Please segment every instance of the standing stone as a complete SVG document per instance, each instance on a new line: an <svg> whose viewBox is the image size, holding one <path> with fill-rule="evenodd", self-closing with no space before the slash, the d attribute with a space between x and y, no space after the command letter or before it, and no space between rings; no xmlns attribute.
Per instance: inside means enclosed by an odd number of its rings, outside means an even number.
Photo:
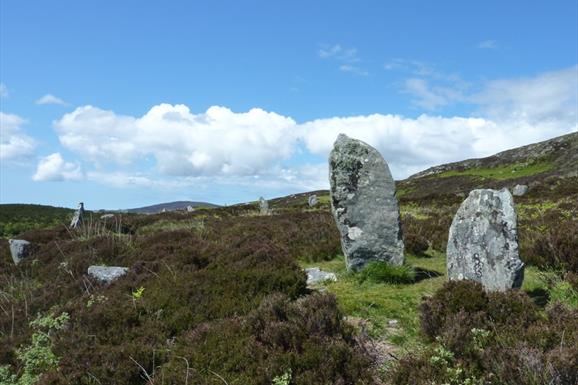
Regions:
<svg viewBox="0 0 578 385"><path fill-rule="evenodd" d="M448 279L453 280L459 280L466 279L480 282L486 290L494 291L520 287L523 281L524 269L524 264L519 258L517 231L517 219L512 196L507 189L498 190L484 189L472 190L469 195L459 208L450 227L447 248L447 259Z"/></svg>
<svg viewBox="0 0 578 385"><path fill-rule="evenodd" d="M186 207L187 212L194 212L195 210L195 208L193 206L189 205L188 207L187 205L187 209Z"/></svg>
<svg viewBox="0 0 578 385"><path fill-rule="evenodd" d="M512 194L515 196L522 196L526 194L528 190L528 186L526 185L521 185L517 184L513 189Z"/></svg>
<svg viewBox="0 0 578 385"><path fill-rule="evenodd" d="M13 260L15 265L17 265L25 258L30 254L30 248L31 242L24 240L13 239L9 239L9 246L11 254Z"/></svg>
<svg viewBox="0 0 578 385"><path fill-rule="evenodd" d="M398 204L395 194L395 184L386 162L376 149L361 141L339 134L329 158L329 174L332 211L341 235L341 243L348 269L359 270L367 263L373 261L383 261L395 265L402 265L404 261L404 249Z"/></svg>
<svg viewBox="0 0 578 385"><path fill-rule="evenodd" d="M78 228L82 225L84 217L84 209L83 202L80 202L77 209L74 214L73 218L70 224L70 228L74 229Z"/></svg>
<svg viewBox="0 0 578 385"><path fill-rule="evenodd" d="M315 194L308 197L308 203L309 207L315 207L318 203L318 198Z"/></svg>
<svg viewBox="0 0 578 385"><path fill-rule="evenodd" d="M259 200L259 205L260 215L270 215L270 211L268 201L266 200L262 197L260 197Z"/></svg>

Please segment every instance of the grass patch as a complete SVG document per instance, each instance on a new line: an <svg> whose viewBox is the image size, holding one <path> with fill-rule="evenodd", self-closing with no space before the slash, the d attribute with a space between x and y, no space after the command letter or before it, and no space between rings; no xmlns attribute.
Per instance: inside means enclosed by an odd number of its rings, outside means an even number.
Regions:
<svg viewBox="0 0 578 385"><path fill-rule="evenodd" d="M503 180L535 175L549 171L553 168L553 163L546 161L542 161L529 164L513 164L505 166L501 166L490 168L472 168L465 170L451 170L435 175L441 178L456 176L476 176L491 179Z"/></svg>
<svg viewBox="0 0 578 385"><path fill-rule="evenodd" d="M198 216L193 219L177 221L165 220L160 220L151 224L140 227L137 232L138 235L148 235L159 232L173 231L184 230L188 230L197 232L202 233L205 229L205 216Z"/></svg>
<svg viewBox="0 0 578 385"><path fill-rule="evenodd" d="M375 261L369 263L358 273L356 275L358 282L362 283L367 281L375 283L407 284L416 282L416 271L411 265L394 266L382 261Z"/></svg>

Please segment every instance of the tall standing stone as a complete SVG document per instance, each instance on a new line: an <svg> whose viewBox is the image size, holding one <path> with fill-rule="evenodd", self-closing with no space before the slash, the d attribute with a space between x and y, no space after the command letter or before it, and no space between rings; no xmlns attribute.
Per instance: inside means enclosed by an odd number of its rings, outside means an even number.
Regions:
<svg viewBox="0 0 578 385"><path fill-rule="evenodd" d="M270 215L271 212L270 211L268 201L262 197L260 197L259 200L259 205L260 215Z"/></svg>
<svg viewBox="0 0 578 385"><path fill-rule="evenodd" d="M512 196L507 189L498 190L484 189L472 190L469 195L459 208L450 227L447 249L447 259L448 279L453 280L467 279L479 282L488 290L493 291L501 291L521 286L524 274L524 264L519 258L517 231L517 219Z"/></svg>
<svg viewBox="0 0 578 385"><path fill-rule="evenodd" d="M83 221L84 217L84 209L83 202L80 202L77 209L74 214L73 218L70 224L70 228L74 229L79 227L82 226Z"/></svg>
<svg viewBox="0 0 578 385"><path fill-rule="evenodd" d="M335 142L329 158L329 167L330 189L332 211L341 235L341 243L348 269L359 270L367 263L373 261L383 261L395 265L402 265L404 261L404 249L398 204L395 194L395 184L386 162L376 149L361 141L340 134Z"/></svg>

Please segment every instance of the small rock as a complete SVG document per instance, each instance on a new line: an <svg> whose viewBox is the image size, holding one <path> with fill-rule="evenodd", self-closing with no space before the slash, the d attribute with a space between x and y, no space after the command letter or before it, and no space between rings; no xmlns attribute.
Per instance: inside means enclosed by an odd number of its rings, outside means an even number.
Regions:
<svg viewBox="0 0 578 385"><path fill-rule="evenodd" d="M110 214L105 214L100 217L101 220L106 220L111 219L115 217L114 214L112 214L108 213Z"/></svg>
<svg viewBox="0 0 578 385"><path fill-rule="evenodd" d="M23 240L13 239L9 239L9 246L12 258L16 266L25 258L29 255L30 251L30 247L31 243L29 241Z"/></svg>
<svg viewBox="0 0 578 385"><path fill-rule="evenodd" d="M83 225L84 215L84 207L83 202L80 202L77 209L74 214L73 218L70 224L70 228L74 229L78 228Z"/></svg>
<svg viewBox="0 0 578 385"><path fill-rule="evenodd" d="M304 270L307 274L307 285L317 284L322 283L326 281L337 281L337 278L335 274L330 272L326 272L321 270L318 267L308 268Z"/></svg>
<svg viewBox="0 0 578 385"><path fill-rule="evenodd" d="M520 185L518 184L513 188L512 193L515 196L521 196L525 195L528 191L528 186L526 185Z"/></svg>
<svg viewBox="0 0 578 385"><path fill-rule="evenodd" d="M397 327L399 323L399 321L394 319L388 321L388 326L393 327Z"/></svg>
<svg viewBox="0 0 578 385"><path fill-rule="evenodd" d="M495 291L502 291L513 288L519 288L522 284L524 273L524 265L519 256L517 230L517 219L512 196L507 189L498 190L484 189L472 190L467 199L462 203L457 212L450 227L447 248L447 261L448 279L453 280L467 279L480 282L486 290Z"/></svg>
<svg viewBox="0 0 578 385"><path fill-rule="evenodd" d="M187 212L194 212L195 210L195 208L194 207L189 205L188 207L187 205L187 209L186 207Z"/></svg>
<svg viewBox="0 0 578 385"><path fill-rule="evenodd" d="M315 207L318 203L318 197L316 195L312 195L308 197L308 203L309 207Z"/></svg>
<svg viewBox="0 0 578 385"><path fill-rule="evenodd" d="M116 280L124 275L128 272L128 268L124 267L110 266L90 266L88 269L88 275L105 283L108 284Z"/></svg>

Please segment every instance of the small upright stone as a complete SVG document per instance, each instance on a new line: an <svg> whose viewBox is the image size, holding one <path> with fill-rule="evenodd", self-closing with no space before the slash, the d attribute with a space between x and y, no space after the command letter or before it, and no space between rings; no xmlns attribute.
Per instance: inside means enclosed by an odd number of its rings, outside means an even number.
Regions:
<svg viewBox="0 0 578 385"><path fill-rule="evenodd" d="M515 196L522 196L526 194L528 190L528 186L526 185L521 185L517 184L513 189L512 194Z"/></svg>
<svg viewBox="0 0 578 385"><path fill-rule="evenodd" d="M260 197L259 200L259 205L260 215L270 215L270 211L268 201L266 200L262 197Z"/></svg>
<svg viewBox="0 0 578 385"><path fill-rule="evenodd" d="M373 261L382 261L394 265L402 265L404 261L404 249L398 204L395 194L395 184L386 162L376 149L361 141L339 134L329 158L330 190L332 211L341 235L341 243L348 269L359 270L367 263Z"/></svg>
<svg viewBox="0 0 578 385"><path fill-rule="evenodd" d="M318 203L318 199L317 195L313 194L308 197L308 203L309 207L315 207Z"/></svg>
<svg viewBox="0 0 578 385"><path fill-rule="evenodd" d="M517 219L512 196L507 189L498 190L484 189L472 190L468 197L461 205L456 214L450 227L447 248L447 259L448 279L453 280L459 280L466 279L480 282L486 290L495 291L502 291L512 288L519 288L522 284L524 273L524 264L519 258L517 231Z"/></svg>
<svg viewBox="0 0 578 385"><path fill-rule="evenodd" d="M114 281L123 276L128 272L128 268L124 267L110 266L97 266L95 265L88 268L88 275L106 284L108 284Z"/></svg>
<svg viewBox="0 0 578 385"><path fill-rule="evenodd" d="M187 212L194 212L195 210L195 208L193 206L189 205L188 207L187 205L187 209L186 207Z"/></svg>
<svg viewBox="0 0 578 385"><path fill-rule="evenodd" d="M15 265L17 265L25 258L30 255L30 248L31 244L29 241L23 240L13 239L9 239L9 246L11 255Z"/></svg>
<svg viewBox="0 0 578 385"><path fill-rule="evenodd" d="M77 209L74 214L73 218L70 224L70 228L75 229L81 227L83 223L84 217L84 207L83 202L80 202Z"/></svg>

